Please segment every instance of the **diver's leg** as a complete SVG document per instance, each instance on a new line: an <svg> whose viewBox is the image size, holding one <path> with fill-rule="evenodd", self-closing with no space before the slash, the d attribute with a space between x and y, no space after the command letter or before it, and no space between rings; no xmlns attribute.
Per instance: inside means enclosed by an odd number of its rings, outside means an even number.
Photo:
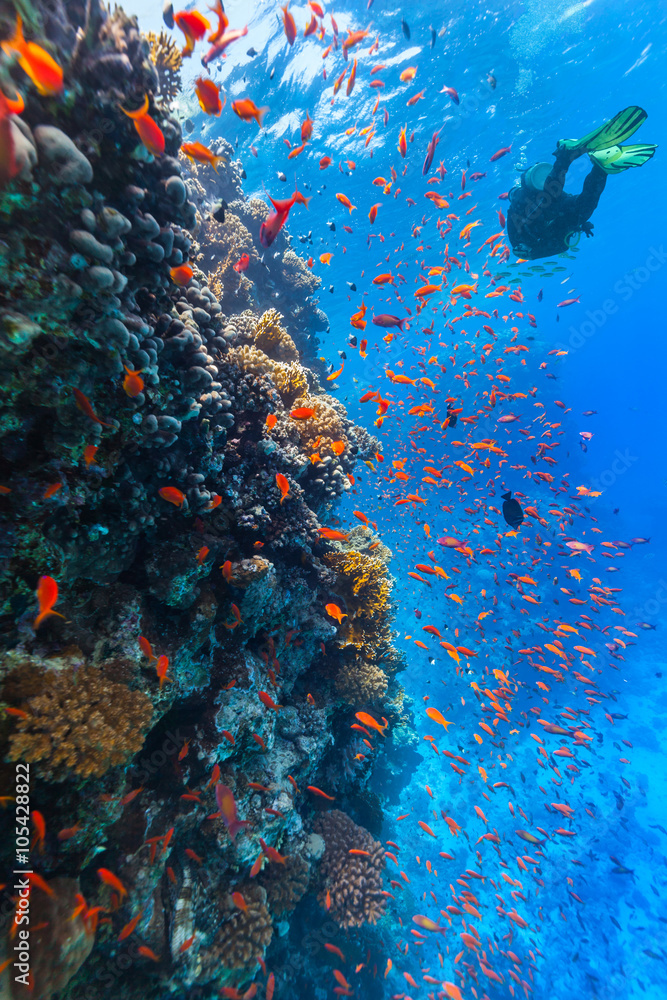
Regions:
<svg viewBox="0 0 667 1000"><path fill-rule="evenodd" d="M581 155L580 151L575 150L559 149L556 154L554 166L545 181L543 190L548 197L552 200L556 200L562 195L567 172L571 163Z"/></svg>
<svg viewBox="0 0 667 1000"><path fill-rule="evenodd" d="M606 184L607 174L603 169L595 163L584 181L582 192L577 197L577 202L576 206L579 217L582 221L588 220L596 208Z"/></svg>

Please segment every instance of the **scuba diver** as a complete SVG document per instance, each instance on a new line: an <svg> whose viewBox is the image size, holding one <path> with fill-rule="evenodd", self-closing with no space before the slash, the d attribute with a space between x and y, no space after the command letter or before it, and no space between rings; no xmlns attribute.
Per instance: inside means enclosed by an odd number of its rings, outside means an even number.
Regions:
<svg viewBox="0 0 667 1000"><path fill-rule="evenodd" d="M648 113L636 106L631 106L620 112L612 119L579 140L560 140L557 145L554 165L544 162L536 163L522 173L520 184L510 190L507 217L507 235L516 255L531 260L562 253L578 243L582 231L588 237L593 236L593 225L589 220L598 203L609 174L619 173L631 167L641 166L654 155L657 146L648 144L622 145L645 121ZM564 190L567 171L573 161L587 152L593 165L585 180L580 195L567 194Z"/></svg>

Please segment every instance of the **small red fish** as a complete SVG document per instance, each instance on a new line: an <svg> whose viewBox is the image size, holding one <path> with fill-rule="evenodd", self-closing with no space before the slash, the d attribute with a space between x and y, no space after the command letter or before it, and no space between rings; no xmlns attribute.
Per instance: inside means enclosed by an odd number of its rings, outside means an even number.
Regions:
<svg viewBox="0 0 667 1000"><path fill-rule="evenodd" d="M281 499L280 503L282 504L284 500L289 494L290 489L289 482L283 474L278 473L276 476L276 482L280 490L281 494Z"/></svg>
<svg viewBox="0 0 667 1000"><path fill-rule="evenodd" d="M17 55L19 64L23 70L29 77L42 96L57 96L63 91L63 70L47 51L33 41L26 41L23 35L23 26L21 17L17 14L15 31L13 37L2 42L0 46L8 57L13 53Z"/></svg>
<svg viewBox="0 0 667 1000"><path fill-rule="evenodd" d="M175 487L167 486L168 487L163 487L158 491L161 498L173 504L178 507L182 507L182 506L186 499L184 493Z"/></svg>
<svg viewBox="0 0 667 1000"><path fill-rule="evenodd" d="M247 270L250 262L250 258L248 254L244 253L239 259L237 263L232 267L238 274Z"/></svg>
<svg viewBox="0 0 667 1000"><path fill-rule="evenodd" d="M171 268L169 273L172 281L179 286L182 287L186 286L192 278L194 273L192 267L186 264L182 264Z"/></svg>
<svg viewBox="0 0 667 1000"><path fill-rule="evenodd" d="M237 808L233 793L228 786L218 783L215 787L216 800L219 807L222 820L226 827L232 841L234 841L236 836L241 830L250 825L249 821L241 821L238 819Z"/></svg>
<svg viewBox="0 0 667 1000"><path fill-rule="evenodd" d="M129 397L133 398L139 395L144 390L144 380L140 377L142 369L135 371L124 365L126 373L123 382L123 389Z"/></svg>
<svg viewBox="0 0 667 1000"><path fill-rule="evenodd" d="M46 618L52 615L56 615L64 618L65 616L58 612L53 611L53 605L58 601L58 586L56 581L50 576L42 576L39 581L36 593L39 606L39 613L33 624L35 632Z"/></svg>
<svg viewBox="0 0 667 1000"><path fill-rule="evenodd" d="M165 136L153 118L148 114L149 104L149 99L146 93L142 106L134 111L129 111L121 106L120 110L132 120L141 141L146 149L154 156L158 156L164 153L165 147Z"/></svg>

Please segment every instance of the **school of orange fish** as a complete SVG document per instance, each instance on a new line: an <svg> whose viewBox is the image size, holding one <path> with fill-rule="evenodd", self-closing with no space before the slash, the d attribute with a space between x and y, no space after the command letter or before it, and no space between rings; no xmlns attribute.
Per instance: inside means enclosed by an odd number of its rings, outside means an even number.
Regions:
<svg viewBox="0 0 667 1000"><path fill-rule="evenodd" d="M430 887L382 971L398 998L425 989L429 997L484 997L499 983L513 995L532 995L539 953L534 936L544 919L542 866L549 854L575 842L582 813L597 818L577 793L598 732L610 736L619 718L604 687L618 682L626 650L649 623L629 623L609 575L641 539L605 539L588 504L601 495L571 483L563 468L567 406L552 398L550 361L531 358L535 320L519 287L498 283L493 268L509 258L502 211L495 226L466 205L485 172L449 180L444 162L431 171L442 128L430 139L422 169L428 212L448 213L410 226L410 242L377 233L386 251L350 321L352 332L345 346L357 347L362 361L374 353L371 384L358 384L360 404L375 410L373 424L387 444L366 476L376 490L365 511L352 512L369 529L371 506L383 512L403 559L413 564L404 582L418 606L426 597L430 612L414 611L414 670L430 677L431 693L424 695L419 728L436 727L422 737L439 785L446 774L453 787L447 807L426 784L425 798L395 820L421 829L423 853L403 861L399 844L388 840L386 858L396 869L391 896L399 899L415 866L427 870ZM347 78L346 95L367 86L377 93L367 124L346 129L368 168L380 119L389 128L389 112L381 109L382 71L397 72L371 60L381 47L379 36L363 51L370 31L351 29L343 39L331 14L332 41L322 51L324 81L334 72L332 103ZM185 37L184 57L210 32L206 68L248 30L230 29L221 2L216 0L217 28L196 11L177 13L173 20ZM16 55L40 93L58 94L63 74L37 43L24 41L19 20L16 37L2 48ZM522 807L512 755L534 745L536 787L544 799L545 817L531 820ZM370 183L386 199L400 197L401 161L413 155L405 123L396 136L396 163L382 148L383 167ZM160 156L165 142L146 101L137 111L126 109L148 151ZM291 199L276 200L259 238L268 248L295 205L309 203L297 189ZM219 813L233 839L242 829L233 795L213 774ZM219 117L226 103L210 76L200 76L194 86L203 112ZM496 496L513 490L523 506L524 525L506 531ZM359 711L354 726L365 733L371 754L380 749L387 723ZM57 581L43 576L38 589L37 629L58 602ZM309 20L302 35L328 43L321 4L308 0ZM268 111L247 98L232 102L234 114L261 127ZM363 964L353 974L334 969L334 994L351 997ZM185 154L216 169L219 158L199 142L182 144ZM307 114L289 158L301 155L312 138L314 123ZM302 41L287 5L282 8L284 33L290 47ZM161 688L170 665L142 638L143 653L155 661ZM132 397L144 387L139 372L127 369L123 388ZM571 899L582 905L575 869L562 868ZM126 890L115 874L101 867L98 874L122 898ZM368 305L373 325L388 332L371 346L366 334ZM162 487L162 499L179 507L185 497L176 487ZM186 265L171 270L174 283L187 284L193 271ZM484 928L490 914L494 929L500 916L506 928L501 940ZM85 396L74 389L79 408L101 424ZM369 206L369 227L380 221L384 200ZM340 624L347 613L332 600L325 611ZM357 209L342 190L334 196L350 215ZM0 110L1 120L21 106L4 98ZM37 842L44 837L44 817L33 812ZM276 478L283 500L289 495L290 481L279 473ZM414 81L419 69L411 66L400 73L402 83ZM420 983L403 966L409 957L420 968ZM345 538L344 530L321 528L325 538ZM12 176L11 150L5 149L4 175ZM119 941L132 934L140 913L121 932ZM503 146L488 157L494 163L511 150ZM445 85L446 98L458 104L457 90ZM319 171L333 165L332 156L320 156ZM275 978L270 974L264 991L271 1000ZM466 868L456 859L464 853L475 857ZM327 251L318 258L327 267L336 255ZM260 693L267 708L279 710L266 692ZM290 414L296 421L313 415L305 409ZM409 108L423 97L424 90L407 98ZM405 507L399 529L392 510ZM326 790L310 787L311 793L329 800ZM98 919L81 901L86 921ZM51 892L38 874L32 884ZM345 64L339 72L331 66L341 55ZM391 286L387 313L381 298ZM333 382L342 375L343 365L328 377ZM359 497L364 484L350 477ZM344 963L342 950L326 945ZM630 766L625 750L618 764ZM358 165L346 159L347 173Z"/></svg>

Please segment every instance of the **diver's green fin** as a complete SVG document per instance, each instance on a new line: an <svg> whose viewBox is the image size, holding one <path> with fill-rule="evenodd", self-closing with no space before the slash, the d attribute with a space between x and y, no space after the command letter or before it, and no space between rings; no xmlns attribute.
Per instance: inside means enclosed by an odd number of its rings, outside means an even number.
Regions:
<svg viewBox="0 0 667 1000"><path fill-rule="evenodd" d="M589 153L590 159L604 170L607 174L619 173L631 167L639 167L653 157L657 146L652 144L637 144L621 146L616 145Z"/></svg>
<svg viewBox="0 0 667 1000"><path fill-rule="evenodd" d="M592 152L608 148L614 145L619 145L633 135L647 118L647 112L637 106L630 106L617 114L612 119L579 140L559 139L557 149L564 149L574 152Z"/></svg>

